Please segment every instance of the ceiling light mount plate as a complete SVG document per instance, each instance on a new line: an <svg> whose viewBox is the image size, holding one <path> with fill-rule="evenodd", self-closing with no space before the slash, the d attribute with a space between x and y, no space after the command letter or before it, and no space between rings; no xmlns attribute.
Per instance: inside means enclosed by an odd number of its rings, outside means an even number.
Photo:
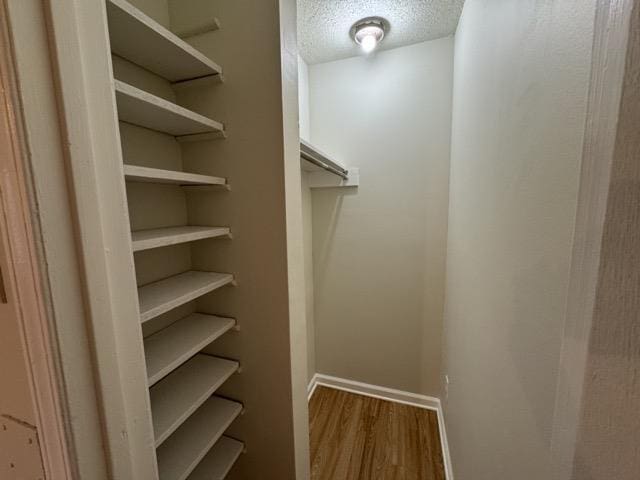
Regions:
<svg viewBox="0 0 640 480"><path fill-rule="evenodd" d="M381 17L368 17L357 21L350 29L350 35L353 41L362 47L367 52L372 51L384 38L390 29L389 21Z"/></svg>

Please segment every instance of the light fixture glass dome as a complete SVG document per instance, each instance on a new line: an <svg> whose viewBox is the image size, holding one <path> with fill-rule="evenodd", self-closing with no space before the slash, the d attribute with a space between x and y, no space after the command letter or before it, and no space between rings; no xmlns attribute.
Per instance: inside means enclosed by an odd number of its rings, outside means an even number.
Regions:
<svg viewBox="0 0 640 480"><path fill-rule="evenodd" d="M385 19L378 17L370 17L358 21L351 27L351 38L362 48L365 53L369 53L376 49L380 42L384 39L385 35L388 31L388 23Z"/></svg>

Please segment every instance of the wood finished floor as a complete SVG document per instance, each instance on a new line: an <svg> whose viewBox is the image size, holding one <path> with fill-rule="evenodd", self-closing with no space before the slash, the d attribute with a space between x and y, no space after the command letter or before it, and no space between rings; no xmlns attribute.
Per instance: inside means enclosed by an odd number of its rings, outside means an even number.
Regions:
<svg viewBox="0 0 640 480"><path fill-rule="evenodd" d="M444 467L436 412L350 393L320 386L315 391L310 402L311 480L445 480Z"/></svg>

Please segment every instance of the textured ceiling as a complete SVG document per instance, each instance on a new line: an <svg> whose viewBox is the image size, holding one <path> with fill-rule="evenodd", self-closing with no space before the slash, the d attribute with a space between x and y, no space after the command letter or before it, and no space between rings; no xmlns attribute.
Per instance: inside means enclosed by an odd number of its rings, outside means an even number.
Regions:
<svg viewBox="0 0 640 480"><path fill-rule="evenodd" d="M349 35L350 28L359 19L371 16L380 16L386 18L392 26L379 49L388 49L443 37L454 34L465 0L298 0L298 41L301 56L310 64L321 63L362 54L360 48L354 44Z"/></svg>

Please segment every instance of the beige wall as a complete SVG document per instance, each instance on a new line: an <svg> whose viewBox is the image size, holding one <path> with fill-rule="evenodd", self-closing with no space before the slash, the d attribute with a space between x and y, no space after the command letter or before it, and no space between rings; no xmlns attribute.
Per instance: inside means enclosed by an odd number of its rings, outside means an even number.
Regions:
<svg viewBox="0 0 640 480"><path fill-rule="evenodd" d="M228 135L224 141L187 143L182 146L182 158L186 170L227 177L231 185L231 192L194 192L187 197L189 223L197 225L231 225L234 237L231 242L193 244L191 252L192 265L194 269L233 272L238 280L237 288L223 289L199 300L197 306L201 312L234 316L242 329L235 335L226 335L209 346L207 352L241 360L242 372L225 383L219 394L242 400L246 412L230 427L229 434L246 441L247 450L229 478L258 478L266 472L273 478L293 478L308 465L307 443L302 440L300 418L307 415L304 400L305 359L299 355L305 338L304 325L300 314L304 293L294 288L299 284L301 255L296 244L298 206L291 203L292 187L299 197L300 184L291 168L291 160L295 157L297 173L297 141L295 80L297 76L295 57L295 11L290 0L256 0L249 2L215 2L215 12L222 26L221 30L192 38L193 45L222 65L225 73L225 82L212 88L183 90L177 95L179 103L224 122ZM208 0L191 0L186 4L207 13L213 4ZM174 5L186 5L183 1L174 1Z"/></svg>
<svg viewBox="0 0 640 480"><path fill-rule="evenodd" d="M456 37L446 309L445 314L444 373L449 375L448 398L445 402L446 421L455 475L458 480L520 479L535 480L551 478L550 441L565 311L591 56L595 2L568 0L517 2L467 0Z"/></svg>
<svg viewBox="0 0 640 480"><path fill-rule="evenodd" d="M582 406L574 460L572 480L594 479L636 480L640 471L640 417L637 412L640 401L640 331L638 327L640 268L638 257L640 222L638 211L640 200L640 138L638 134L640 122L640 6L636 1L632 17L624 83L613 160L600 258L600 267L582 397Z"/></svg>
<svg viewBox="0 0 640 480"><path fill-rule="evenodd" d="M346 165L360 168L360 188L313 189L313 238L316 348L317 372L417 393L437 395L439 382L446 240L452 83L453 38L445 38L383 52L368 58L361 57L310 66L311 137L314 144Z"/></svg>
<svg viewBox="0 0 640 480"><path fill-rule="evenodd" d="M170 15L170 0L131 0L130 3L144 12L166 28L171 28Z"/></svg>

